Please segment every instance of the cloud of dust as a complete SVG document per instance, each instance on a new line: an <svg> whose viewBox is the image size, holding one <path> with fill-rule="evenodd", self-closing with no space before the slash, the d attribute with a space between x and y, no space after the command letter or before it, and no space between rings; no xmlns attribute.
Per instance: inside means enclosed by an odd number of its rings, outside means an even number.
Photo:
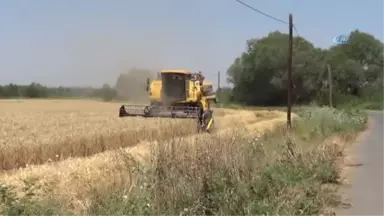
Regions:
<svg viewBox="0 0 384 216"><path fill-rule="evenodd" d="M116 82L116 91L117 89L119 99L127 100L131 103L149 103L149 96L146 90L146 82L147 78L152 79L156 78L156 72L146 69L131 68L128 72L120 74Z"/></svg>

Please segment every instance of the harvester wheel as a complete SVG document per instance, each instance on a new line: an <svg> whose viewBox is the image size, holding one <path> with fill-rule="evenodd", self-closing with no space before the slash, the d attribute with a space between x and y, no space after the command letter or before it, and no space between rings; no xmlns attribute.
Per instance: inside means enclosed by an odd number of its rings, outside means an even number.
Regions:
<svg viewBox="0 0 384 216"><path fill-rule="evenodd" d="M210 133L214 127L213 111L212 110L208 110L204 112L202 118L204 128L203 128L205 132L206 132Z"/></svg>
<svg viewBox="0 0 384 216"><path fill-rule="evenodd" d="M124 105L122 105L119 110L119 117L123 117L127 115L127 113L125 109Z"/></svg>
<svg viewBox="0 0 384 216"><path fill-rule="evenodd" d="M144 116L149 116L150 114L151 109L149 108L151 107L147 106L144 108Z"/></svg>
<svg viewBox="0 0 384 216"><path fill-rule="evenodd" d="M171 116L172 118L176 118L175 108L173 106L171 109Z"/></svg>

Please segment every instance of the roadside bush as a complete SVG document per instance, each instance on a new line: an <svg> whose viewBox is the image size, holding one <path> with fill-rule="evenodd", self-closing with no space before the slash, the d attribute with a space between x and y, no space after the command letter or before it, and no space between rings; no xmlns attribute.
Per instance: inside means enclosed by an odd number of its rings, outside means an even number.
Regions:
<svg viewBox="0 0 384 216"><path fill-rule="evenodd" d="M330 145L322 142L328 136L345 133L352 133L363 129L367 118L362 112L348 112L327 108L308 108L302 112L300 117L294 121L294 132L289 136L284 132L284 128L268 133L263 136L247 135L243 133L233 133L230 138L221 136L213 136L206 140L198 140L192 145L177 142L161 143L152 153L153 160L148 168L137 173L138 179L134 190L129 193L119 189L100 200L94 200L89 210L89 214L142 214L151 215L155 214L180 215L229 215L238 214L242 215L271 214L304 215L325 213L326 207L339 204L335 187L325 187L325 185L337 184L339 179L338 171L334 165L334 160L339 154L339 150ZM306 145L296 145L301 142L306 142Z"/></svg>
<svg viewBox="0 0 384 216"><path fill-rule="evenodd" d="M330 136L336 133L346 133L359 131L364 129L367 118L366 113L360 111L356 109L354 110L340 110L334 109L327 107L310 107L299 112L300 120L294 122L294 126L296 133L307 139L319 138Z"/></svg>
<svg viewBox="0 0 384 216"><path fill-rule="evenodd" d="M0 185L0 215L56 215L60 213L64 215L68 215L68 213L62 211L59 204L55 201L44 199L40 199L39 192L39 185L36 183L37 179L27 179L23 181L24 185L21 191L16 190L16 188L1 184Z"/></svg>

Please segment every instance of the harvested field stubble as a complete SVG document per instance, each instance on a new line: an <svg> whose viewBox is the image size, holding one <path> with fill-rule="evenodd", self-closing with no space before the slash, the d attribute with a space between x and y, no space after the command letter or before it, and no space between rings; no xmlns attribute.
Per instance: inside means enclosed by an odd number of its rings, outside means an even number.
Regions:
<svg viewBox="0 0 384 216"><path fill-rule="evenodd" d="M120 104L81 100L6 100L0 102L0 111L2 115L0 119L0 170L8 170L16 168L21 168L31 165L42 164L47 162L64 160L70 157L85 157L109 150L136 145L142 141L165 140L175 137L190 135L196 133L196 122L192 120L178 119L146 119L138 117L132 118L117 118L117 112ZM216 128L229 128L241 124L254 123L261 120L273 118L277 114L272 112L259 113L257 114L247 111L223 109L217 109L214 114L216 118Z"/></svg>

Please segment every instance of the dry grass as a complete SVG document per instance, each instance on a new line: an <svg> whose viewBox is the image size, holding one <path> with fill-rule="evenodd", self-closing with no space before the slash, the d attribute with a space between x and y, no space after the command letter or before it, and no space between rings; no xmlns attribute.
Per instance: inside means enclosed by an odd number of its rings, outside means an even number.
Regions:
<svg viewBox="0 0 384 216"><path fill-rule="evenodd" d="M57 100L32 100L20 102L1 101L0 110L4 114L0 119L1 123L2 143L0 157L1 169L9 169L29 164L27 168L10 171L1 175L0 180L5 183L18 186L22 184L21 179L30 178L38 178L43 187L50 190L50 194L67 206L75 206L75 209L85 209L88 205L88 197L98 191L130 183L127 179L131 174L118 151L111 151L118 148L124 148L124 152L130 152L137 160L148 159L151 147L161 140L175 140L184 135L184 138L179 139L180 145L214 139L208 134L192 135L195 130L195 122L184 120L128 118L121 119L117 117L117 110L120 104L91 101ZM243 133L247 130L251 133L260 132L272 129L274 125L284 121L284 113L269 111L248 111L224 109L218 109L214 112L217 131L215 137L226 142L232 139L234 128L241 128ZM87 158L70 158L69 157L80 157L88 156ZM126 148L135 144L136 148Z"/></svg>
<svg viewBox="0 0 384 216"><path fill-rule="evenodd" d="M341 150L324 143L324 138L342 131L352 132L359 129L360 119L356 119L323 109L316 109L295 123L293 137L285 137L284 126L264 136L259 136L285 121L286 114L274 111L216 110L216 130L214 134L191 134L177 137L179 127L171 128L173 135L160 140L143 139L134 146L101 152L88 157L69 158L65 160L37 165L0 174L0 183L16 186L18 192L24 185L23 179L38 178L43 193L40 199L58 200L59 205L53 205L56 212L66 209L78 215L112 215L173 214L183 215L200 214L268 214L307 215L320 213L323 207L335 202L332 194L334 190L323 189L324 184L335 182L338 176L332 164L335 157ZM44 207L34 202L26 204L33 206L32 214L52 214ZM27 207L18 207L18 203L4 204L13 209L23 208L29 211ZM108 112L115 113L111 105L102 103L111 107ZM323 119L329 119L332 121L318 121ZM146 130L136 132L146 134ZM79 101L78 103L92 103ZM88 112L84 110L78 113Z"/></svg>

